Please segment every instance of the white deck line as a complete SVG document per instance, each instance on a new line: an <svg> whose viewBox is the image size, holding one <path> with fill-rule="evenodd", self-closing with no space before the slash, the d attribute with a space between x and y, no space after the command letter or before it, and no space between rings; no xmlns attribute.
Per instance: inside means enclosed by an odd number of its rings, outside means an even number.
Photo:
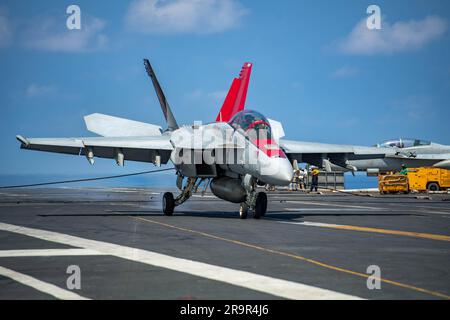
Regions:
<svg viewBox="0 0 450 320"><path fill-rule="evenodd" d="M68 248L70 249L42 249L20 250L0 250L0 258L5 257L35 257L39 256L43 257L56 256L81 256L100 255L104 255L104 254L94 250L84 249L74 249Z"/></svg>
<svg viewBox="0 0 450 320"><path fill-rule="evenodd" d="M288 299L308 300L315 299L331 299L333 300L362 299L356 296L341 293L304 284L256 274L248 272L175 257L150 251L105 242L92 240L60 233L18 226L4 223L0 223L0 230L12 232L40 239L97 251L106 254L129 260L188 274L245 288Z"/></svg>
<svg viewBox="0 0 450 320"><path fill-rule="evenodd" d="M318 202L310 201L292 200L287 200L284 202L289 203L299 203L309 205L314 205L331 207L350 208L355 208L373 210L386 210L386 209L378 207L365 206L355 205L345 205L337 203L331 203Z"/></svg>
<svg viewBox="0 0 450 320"><path fill-rule="evenodd" d="M32 277L0 266L0 275L9 278L22 284L33 288L37 290L45 293L55 297L56 298L64 300L90 300L74 292L60 288L54 285L37 279Z"/></svg>

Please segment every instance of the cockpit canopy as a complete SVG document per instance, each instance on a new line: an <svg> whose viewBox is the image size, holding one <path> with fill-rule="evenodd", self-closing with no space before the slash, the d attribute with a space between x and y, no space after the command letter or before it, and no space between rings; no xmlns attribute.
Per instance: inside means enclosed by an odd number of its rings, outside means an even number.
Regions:
<svg viewBox="0 0 450 320"><path fill-rule="evenodd" d="M266 154L269 158L286 158L286 156L272 137L272 133L270 123L268 119L260 113L252 110L243 110L233 116L229 123L235 130L240 132L260 150Z"/></svg>
<svg viewBox="0 0 450 320"><path fill-rule="evenodd" d="M256 139L262 139L271 140L271 129L270 124L267 118L260 113L255 111L249 110L243 110L235 115L229 122L230 125L237 130L241 130L247 135Z"/></svg>
<svg viewBox="0 0 450 320"><path fill-rule="evenodd" d="M430 141L415 139L410 138L406 138L404 139L400 138L400 139L391 140L387 140L380 143L375 146L380 147L393 147L404 148L420 146L426 146L431 144L431 142Z"/></svg>

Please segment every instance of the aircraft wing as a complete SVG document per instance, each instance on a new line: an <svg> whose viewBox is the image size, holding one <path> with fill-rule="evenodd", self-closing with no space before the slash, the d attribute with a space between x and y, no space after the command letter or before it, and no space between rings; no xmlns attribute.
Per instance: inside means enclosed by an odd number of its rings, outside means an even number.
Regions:
<svg viewBox="0 0 450 320"><path fill-rule="evenodd" d="M394 154L396 150L380 150L380 148L348 145L329 144L288 140L280 139L280 146L291 161L304 162L319 166L329 166L330 164L334 164L344 168L355 169L348 166L347 160L360 160L378 158L383 158L390 154Z"/></svg>
<svg viewBox="0 0 450 320"><path fill-rule="evenodd" d="M123 165L123 160L128 160L144 162L152 162L158 165L161 163L166 164L170 158L170 154L173 149L169 136L164 136L136 137L91 137L69 138L25 138L21 136L16 137L21 143L21 148L25 149L85 156L92 162L93 157L117 159L118 164Z"/></svg>

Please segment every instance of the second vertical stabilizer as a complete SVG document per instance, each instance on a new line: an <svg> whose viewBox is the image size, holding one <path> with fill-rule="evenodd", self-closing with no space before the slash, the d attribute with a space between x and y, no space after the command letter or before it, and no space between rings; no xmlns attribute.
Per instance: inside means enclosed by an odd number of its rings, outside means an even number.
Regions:
<svg viewBox="0 0 450 320"><path fill-rule="evenodd" d="M236 113L244 109L250 76L252 67L252 63L246 62L243 66L240 73L238 78L233 79L233 81L219 113L215 121L222 122L226 122L230 120Z"/></svg>

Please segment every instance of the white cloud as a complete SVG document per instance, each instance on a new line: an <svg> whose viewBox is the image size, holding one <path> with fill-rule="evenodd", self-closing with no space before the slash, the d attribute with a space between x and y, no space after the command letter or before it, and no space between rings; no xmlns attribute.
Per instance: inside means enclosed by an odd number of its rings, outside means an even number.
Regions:
<svg viewBox="0 0 450 320"><path fill-rule="evenodd" d="M130 6L126 15L125 21L130 29L144 33L164 34L191 33L205 34L222 32L232 28L239 24L241 18L247 14L248 10L241 5L237 0L172 0L168 1L160 0L135 0Z"/></svg>
<svg viewBox="0 0 450 320"><path fill-rule="evenodd" d="M10 44L12 35L12 30L11 26L6 10L0 8L0 48L8 46Z"/></svg>
<svg viewBox="0 0 450 320"><path fill-rule="evenodd" d="M64 23L58 23L53 19L42 19L34 21L25 34L25 46L41 50L48 51L73 52L81 52L92 51L104 48L108 40L106 35L102 31L106 24L104 20L97 18L84 15L82 19L81 30L69 30Z"/></svg>
<svg viewBox="0 0 450 320"><path fill-rule="evenodd" d="M366 25L366 19L364 19L357 24L346 38L338 41L338 46L341 51L348 54L358 54L367 55L387 53L393 53L419 49L443 35L447 29L447 21L437 16L428 16L420 21L412 20L405 22L400 21L391 25L383 19L381 30L369 30Z"/></svg>
<svg viewBox="0 0 450 320"><path fill-rule="evenodd" d="M334 79L343 78L353 77L359 73L359 70L356 68L348 66L344 66L339 68L332 73L331 73L330 77Z"/></svg>
<svg viewBox="0 0 450 320"><path fill-rule="evenodd" d="M58 89L54 86L50 85L43 85L35 84L33 83L28 86L25 92L27 97L32 98L46 96L52 95L56 93Z"/></svg>

